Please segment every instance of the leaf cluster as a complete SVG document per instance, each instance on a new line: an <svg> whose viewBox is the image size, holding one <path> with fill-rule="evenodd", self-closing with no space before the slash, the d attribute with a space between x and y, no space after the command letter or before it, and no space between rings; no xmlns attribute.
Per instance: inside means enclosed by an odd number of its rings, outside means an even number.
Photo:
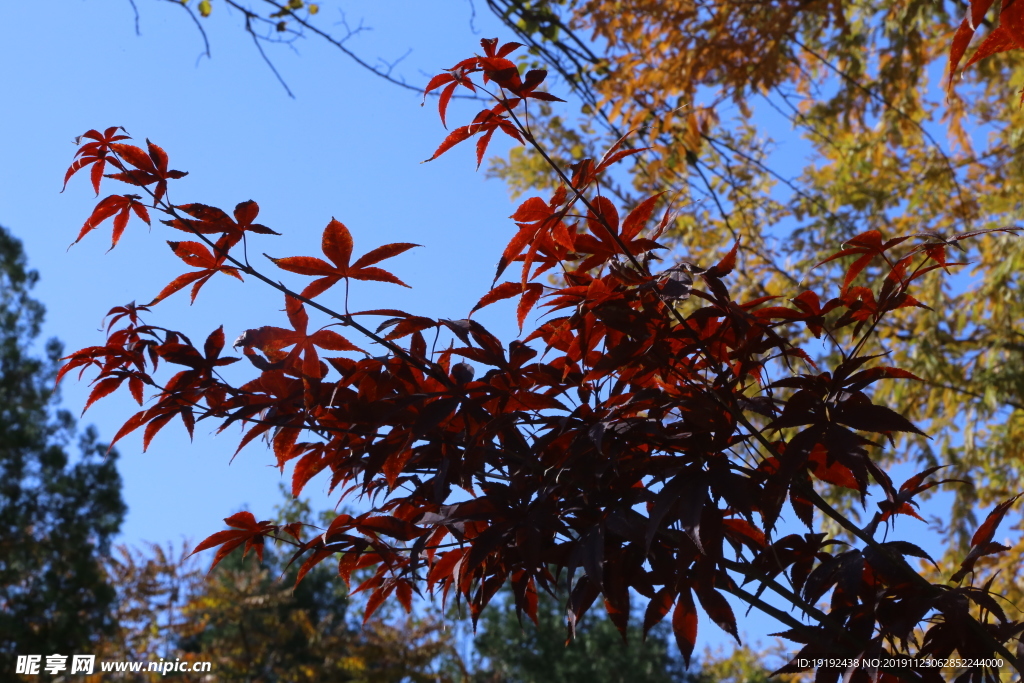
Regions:
<svg viewBox="0 0 1024 683"><path fill-rule="evenodd" d="M659 191L677 199L680 209L664 243L689 260L707 261L725 238L740 239L736 291L763 295L799 284L816 288L844 280L841 267L812 267L830 254L834 243L874 229L889 235L928 232L944 238L967 229L1014 225L1020 216L1013 189L1021 183L1020 142L1022 111L1007 84L1024 84L1020 8L1017 3L789 2L763 4L664 0L655 3L558 0L492 0L487 4L537 59L558 74L579 104L580 117L551 109L536 112L535 136L552 158L567 164L595 154L629 130L638 130L637 145L650 148L607 189L628 207ZM875 387L876 398L906 406L908 418L930 425L933 441L907 435L901 457L923 467L949 462L955 477L974 480L978 487L959 487L945 533L955 554L967 548L978 509L1013 494L1021 477L1022 393L1019 290L1024 251L1017 240L996 239L967 244L958 259L976 266L953 282L932 276L921 283L935 314L890 316L878 330L878 344L897 363L925 381ZM559 181L536 151L515 149L507 160L494 160L490 169L518 191L555 187Z"/></svg>
<svg viewBox="0 0 1024 683"><path fill-rule="evenodd" d="M419 589L468 606L474 623L502 586L510 585L516 610L536 622L539 594L564 591L569 636L596 603L625 636L637 594L646 598L643 632L668 619L685 663L693 656L701 614L738 639L730 595L779 619L803 657L966 656L1017 663L1007 648L1024 630L985 589L961 584L979 557L997 551L991 535L1016 498L998 505L974 537L973 549L951 581L929 581L910 563L928 555L909 541L887 539L895 515L915 515L916 496L938 484L927 469L896 488L879 456L902 433L924 433L899 411L872 398L871 389L879 381L914 379L905 369L879 364L867 346L885 319L927 305L913 294L927 275L950 268L947 250L990 229L941 238L927 232L886 238L880 230L862 231L821 263L849 262L837 292L802 290L789 297L736 295L729 286L739 263L736 243L711 266L685 261L657 270L671 213L656 193L620 213L603 182L614 164L637 153L621 138L603 155L564 168L547 158L560 183L549 198L527 198L512 217L518 229L499 259L495 283L512 264L522 264L518 278L492 287L475 308L517 296L522 339L504 343L473 319L435 320L398 310L351 311L323 296L335 283L368 279L403 284L374 265L415 245L386 244L351 263L352 235L335 219L323 231L324 256L270 259L281 270L318 279L294 289L255 269L245 257L252 234L273 232L253 223L255 203L241 203L232 222L222 210L168 201L166 154L111 142L106 160L122 170L112 178L143 187L170 227L192 233L214 262L201 273L247 276L282 292L291 329L267 325L245 331L235 342L255 371L249 382L229 382L217 369L240 359L223 357L224 330L211 332L201 350L184 334L144 322L154 304L112 308L106 343L71 354L61 372L97 370L91 403L126 383L140 405L147 390L153 403L129 418L114 440L144 426L143 445L176 416L190 430L203 418L244 427L240 447L266 435L281 471L291 465L294 495L321 472L330 477L330 488L369 501L369 512L339 515L310 537L302 523L274 524L242 511L196 549L218 548L215 565L237 547L260 555L268 537L293 544L297 582L332 557L344 582L362 577L353 593L367 593L366 621L388 600L409 609ZM501 132L545 155L530 126L530 105L553 99L537 89L546 74L520 71L507 57L515 47L484 39L483 54L465 60L433 79L427 89L486 91L496 102L447 137L431 159L476 135L478 163L494 133ZM849 489L865 504L870 489L881 497L871 521L861 526L831 506L819 493L832 485ZM942 680L940 673L925 667L854 668L844 673L849 680ZM808 337L822 337L838 351L828 370L822 369L802 346ZM383 355L371 355L327 327L339 326L382 348ZM823 517L845 528L855 545L829 537L817 527ZM808 530L787 534L779 522L787 508ZM964 680L992 680L994 668L980 665L962 672ZM332 321L311 333L311 311ZM821 681L837 681L844 671L819 669ZM790 607L783 611L761 597L767 590ZM158 383L158 366L183 368ZM171 246L186 264L197 253ZM557 286L542 282L547 272L559 272ZM386 318L376 329L361 322L368 317ZM448 345L427 344L427 330Z"/></svg>

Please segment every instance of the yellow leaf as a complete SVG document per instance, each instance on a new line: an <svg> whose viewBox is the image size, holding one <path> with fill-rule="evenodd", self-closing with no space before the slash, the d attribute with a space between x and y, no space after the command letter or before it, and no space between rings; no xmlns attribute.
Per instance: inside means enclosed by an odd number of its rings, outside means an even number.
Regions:
<svg viewBox="0 0 1024 683"><path fill-rule="evenodd" d="M208 17L212 10L212 6L209 0L203 0L199 3L198 7L200 14L204 17Z"/></svg>
<svg viewBox="0 0 1024 683"><path fill-rule="evenodd" d="M316 4L311 4L308 6L308 10L311 15L317 14L319 10L319 6Z"/></svg>

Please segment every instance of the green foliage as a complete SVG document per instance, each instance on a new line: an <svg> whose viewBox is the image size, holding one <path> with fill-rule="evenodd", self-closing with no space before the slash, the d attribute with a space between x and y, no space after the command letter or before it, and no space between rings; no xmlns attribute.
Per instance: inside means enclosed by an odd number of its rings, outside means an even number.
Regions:
<svg viewBox="0 0 1024 683"><path fill-rule="evenodd" d="M106 446L98 442L95 430L88 428L77 439L78 458L72 458L68 452L76 438L75 421L67 411L56 411L53 382L62 347L55 339L47 342L41 358L33 353L44 315L44 307L29 295L39 275L28 269L20 241L0 227L0 671L13 672L15 654L89 653L101 635L110 633L114 626L111 616L115 595L102 570L101 559L108 552L110 540L118 531L126 509L120 495L121 481L116 468L116 453L105 454Z"/></svg>
<svg viewBox="0 0 1024 683"><path fill-rule="evenodd" d="M461 680L462 665L451 638L438 619L431 617L397 617L386 610L362 626L350 618L349 611L353 598L334 564L317 565L296 584L300 563L289 565L287 548L265 547L262 564L236 550L189 596L182 612L184 620L179 631L178 646L199 660L213 661L220 681L260 681L380 683L403 681L430 683ZM284 524L313 517L308 502L290 497L278 509L278 520Z"/></svg>
<svg viewBox="0 0 1024 683"><path fill-rule="evenodd" d="M182 609L189 597L199 589L205 575L197 561L188 559L189 549L185 544L179 549L150 544L143 549L120 545L106 563L106 572L117 593L115 618L117 630L101 642L97 652L97 660L125 660L142 661L177 655L178 630L184 623ZM135 681L150 681L145 674L125 679ZM99 683L104 679L97 673L95 677L88 679L86 683Z"/></svg>
<svg viewBox="0 0 1024 683"><path fill-rule="evenodd" d="M328 568L313 572L293 590L295 567L282 574L284 562L278 552L268 550L262 566L235 552L185 604L178 644L181 650L194 653L197 659L213 661L220 681L274 680L303 681L349 681L345 652L350 633L346 619L348 599L344 586Z"/></svg>
<svg viewBox="0 0 1024 683"><path fill-rule="evenodd" d="M784 681L789 678L785 675L775 678L770 677L770 669L766 668L765 657L768 653L755 650L747 646L739 646L727 655L719 653L713 654L707 649L701 661L701 670L697 678L698 683L768 683L768 681Z"/></svg>
<svg viewBox="0 0 1024 683"><path fill-rule="evenodd" d="M235 550L208 576L184 546L180 551L153 544L143 549L121 546L106 568L118 592L117 631L103 642L98 659L152 661L162 657L193 662L211 662L217 681L259 682L391 683L397 681L436 683L464 681L467 674L453 643L453 636L435 616L398 617L388 608L364 625L353 618L363 596L351 596L335 565L319 565L296 584L299 565L287 565L290 554L286 547L266 546L261 563L251 554L243 559L241 550ZM307 501L288 497L277 510L277 522L288 523L315 517ZM192 674L172 673L164 676L144 672L124 678L135 683L165 682L188 683L199 680ZM85 683L99 683L103 680L98 674Z"/></svg>
<svg viewBox="0 0 1024 683"><path fill-rule="evenodd" d="M485 659L473 676L478 683L502 682L517 683L666 683L674 681L700 681L694 674L686 674L681 659L670 654L671 629L665 624L655 627L644 641L639 627L635 624L628 630L628 641L624 643L616 627L602 610L594 609L578 626L575 640L567 640L564 601L541 591L538 597L537 626L523 614L521 623L514 608L510 589L482 613L475 645L478 655Z"/></svg>

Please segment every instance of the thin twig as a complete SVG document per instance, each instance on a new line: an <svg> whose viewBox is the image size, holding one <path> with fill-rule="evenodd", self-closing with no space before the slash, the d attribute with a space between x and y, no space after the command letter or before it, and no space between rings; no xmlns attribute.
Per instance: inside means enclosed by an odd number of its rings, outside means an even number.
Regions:
<svg viewBox="0 0 1024 683"><path fill-rule="evenodd" d="M273 63L268 57L262 47L259 36L256 33L251 24L251 13L246 12L246 20L245 29L251 36L256 47L262 58L286 92L290 98L295 99L295 96Z"/></svg>
<svg viewBox="0 0 1024 683"><path fill-rule="evenodd" d="M141 36L140 25L140 16L135 0L128 0L133 10L134 18L134 27L136 36Z"/></svg>
<svg viewBox="0 0 1024 683"><path fill-rule="evenodd" d="M188 5L177 0L164 0L174 5L179 6L187 12L200 33L204 44L204 51L200 54L200 58L205 54L206 58L211 58L211 50L209 40L204 28L198 18L193 11Z"/></svg>

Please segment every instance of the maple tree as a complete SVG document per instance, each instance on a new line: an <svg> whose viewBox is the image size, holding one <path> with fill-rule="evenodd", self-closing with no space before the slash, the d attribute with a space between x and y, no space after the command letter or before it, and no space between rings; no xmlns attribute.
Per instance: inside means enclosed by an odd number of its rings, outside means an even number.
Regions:
<svg viewBox="0 0 1024 683"><path fill-rule="evenodd" d="M566 164L590 155L631 128L639 128L646 151L625 179L608 187L626 207L659 190L680 198L679 219L667 230L665 242L695 261L705 260L723 239L740 239L736 292L770 292L800 284L815 288L844 279L843 269L816 267L837 242L867 230L952 234L964 229L1015 224L1020 215L1014 189L1021 182L1018 132L1024 120L1013 90L1024 84L1020 2L787 2L758 5L728 0L711 5L678 0L647 3L562 0L489 0L488 5L542 61L559 72L584 114L575 120L563 110L542 110L534 130L551 157ZM929 518L932 528L948 542L947 562L966 553L982 510L1020 489L1024 369L1019 323L1024 313L1018 291L1024 251L1018 239L991 239L964 245L956 259L974 264L953 283L938 277L920 283L935 313L890 316L876 332L892 363L915 373L923 382L882 383L872 388L874 400L903 406L907 418L927 426L930 439L903 433L899 448L880 454L884 463L949 464L944 476L973 484L942 486L956 498L951 508ZM508 159L492 161L489 170L520 192L557 183L542 157L527 148L514 148ZM976 578L1019 605L1023 545L1013 541L1009 553L980 560ZM836 491L829 502L857 517L852 501ZM1014 514L1013 529L1019 539L1024 521Z"/></svg>
<svg viewBox="0 0 1024 683"><path fill-rule="evenodd" d="M677 214L662 239L697 263L710 260L724 239L739 241L734 292L763 295L804 284L820 289L845 277L841 267L814 267L841 241L872 229L903 234L928 231L947 236L968 229L1006 226L1017 219L1016 188L1022 180L1017 133L1024 120L1008 84L1024 84L1020 6L1014 2L786 2L757 5L736 1L487 0L486 6L529 47L533 56L519 61L554 69L581 108L575 120L562 109L537 107L534 134L552 159L564 166L596 156L630 129L646 152L633 158L631 173L606 178L605 193L629 208L658 191L678 199ZM886 463L897 457L925 466L948 462L951 477L973 480L976 486L948 488L957 499L942 526L953 556L966 551L979 510L1012 494L1021 478L1022 410L1021 297L1008 295L1020 286L1024 249L1018 241L998 238L964 244L963 260L977 265L953 284L934 276L921 282L934 309L946 315L889 315L877 330L895 362L923 379L923 383L883 383L872 388L876 398L905 406L908 419L929 425L930 440L911 434L900 435L902 448L881 456ZM246 8L230 0L213 0L203 6L240 10L256 44L311 38L330 44L350 60L400 87L412 87L394 74L359 57L349 41L359 30L339 33L322 22L329 8L268 0ZM490 163L490 172L506 180L515 192L555 188L561 180L529 145ZM846 510L850 502L837 497L832 502ZM1014 589L997 576L997 587Z"/></svg>
<svg viewBox="0 0 1024 683"><path fill-rule="evenodd" d="M991 227L942 237L933 233L886 237L875 228L850 237L821 263L845 265L838 291L793 291L786 302L775 295L733 296L727 281L737 275L739 243L708 267L688 260L657 269L674 211L655 193L622 212L606 193L614 164L644 152L621 137L600 157L560 166L537 140L533 111L555 97L538 89L547 73L521 70L508 58L519 44L483 40L482 51L432 79L426 92L441 89L440 115L457 87L495 99L468 124L452 130L430 160L476 136L478 164L496 131L533 147L561 181L549 198L529 198L511 216L517 228L477 309L514 297L523 338L504 344L474 319L436 320L392 308L351 312L345 296L327 297L328 288L357 279L403 284L377 264L415 245L385 244L354 261L351 232L334 218L322 233L325 257L267 257L278 269L318 279L292 288L249 263L249 240L274 231L253 223L259 208L250 200L235 207L235 220L212 206L171 203L165 183L175 176L162 149L147 141L148 152L122 141L117 128L89 132L91 159L117 172L104 176L142 188L168 226L196 237L193 247L170 241L173 254L208 278L221 274L260 281L282 293L291 329L267 325L244 331L234 344L257 373L247 382L229 382L218 369L242 359L224 356L225 332L215 329L199 349L186 334L147 322L167 288L150 303L111 309L106 343L71 353L60 373L96 371L87 406L125 385L141 407L148 391L152 402L127 420L113 441L142 428L144 449L168 422L179 417L191 435L198 420L220 420L220 431L237 424L244 430L239 449L265 435L282 470L291 465L294 496L322 472L342 496L355 492L371 508L362 514L337 514L324 530L299 522L277 524L240 511L195 550L215 549L214 567L236 549L261 556L268 537L293 544L297 581L331 557L343 581L370 569L355 591L367 594L366 620L389 599L409 609L418 589L467 605L475 621L502 585L510 584L517 612L536 620L539 593L565 587L569 635L598 599L620 633L626 634L634 591L646 599L644 632L667 619L686 663L693 653L701 612L734 637L738 623L725 594L775 617L805 656L965 658L964 680L989 680L1003 666L1022 669L1012 651L1024 627L1005 612L991 592L968 581L980 559L1005 549L993 538L1017 497L1000 502L976 531L953 576L927 578L910 563L929 556L910 541L889 539L898 519L917 517L917 496L944 482L939 467L928 467L896 487L880 463L900 433L924 434L914 422L869 394L878 381L915 382L913 372L879 362L873 343L885 320L928 305L913 294L928 277L955 268L948 251L977 236L1009 230ZM938 669L883 661L844 672L853 680L943 680ZM857 522L822 497L833 486L881 498L868 522ZM101 200L82 230L115 215L115 234L129 194ZM834 357L825 371L804 347L809 336L830 347ZM779 525L789 510L808 530L800 534ZM383 351L372 356L330 326ZM819 668L818 680L839 680L842 668ZM823 519L844 530L847 541L821 530ZM311 312L328 322L311 332ZM157 372L169 366L183 366L164 380ZM82 152L69 173L85 169ZM796 659L780 671L801 669ZM498 282L515 265L519 273Z"/></svg>
<svg viewBox="0 0 1024 683"><path fill-rule="evenodd" d="M842 268L815 267L839 242L866 231L951 235L966 229L1006 226L1018 219L1019 131L1024 119L1010 88L1024 84L1019 3L801 2L754 4L743 2L556 0L489 0L488 5L548 67L556 70L582 109L575 119L564 110L540 109L534 132L551 157L564 164L592 155L632 128L647 151L606 191L630 207L655 191L679 198L678 218L666 232L665 242L697 262L708 259L725 239L739 240L736 291L763 294L802 285L821 287L844 279ZM903 434L903 448L886 455L926 465L948 462L951 477L973 480L976 486L951 488L956 501L944 524L953 555L967 549L978 509L1013 494L1021 478L1021 396L1020 297L1007 294L1018 287L1024 252L1018 240L994 239L967 244L958 259L976 265L953 285L937 277L921 281L936 314L889 316L877 331L893 361L925 381L876 385L873 396L905 407L909 419L929 425L930 440ZM493 161L489 169L519 192L558 185L544 158L529 148L514 148L507 159Z"/></svg>

